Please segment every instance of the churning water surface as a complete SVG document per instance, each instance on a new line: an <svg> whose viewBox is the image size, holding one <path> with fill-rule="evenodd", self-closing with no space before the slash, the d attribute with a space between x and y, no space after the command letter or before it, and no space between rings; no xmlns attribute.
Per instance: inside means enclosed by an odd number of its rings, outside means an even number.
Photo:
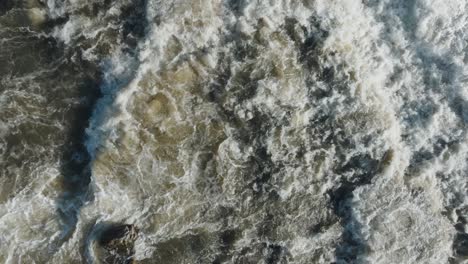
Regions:
<svg viewBox="0 0 468 264"><path fill-rule="evenodd" d="M0 0L0 263L212 263L273 263L468 263L468 219L468 88L468 1L460 0L107 0Z"/></svg>

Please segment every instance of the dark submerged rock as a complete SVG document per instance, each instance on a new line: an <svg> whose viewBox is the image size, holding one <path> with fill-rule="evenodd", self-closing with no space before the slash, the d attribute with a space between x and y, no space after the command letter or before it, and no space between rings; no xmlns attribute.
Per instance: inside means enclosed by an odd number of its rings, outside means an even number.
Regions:
<svg viewBox="0 0 468 264"><path fill-rule="evenodd" d="M128 264L134 263L133 259L134 251L134 243L137 238L138 230L135 226L131 225L114 225L109 227L102 231L97 240L102 251L101 252L103 253L101 259L103 263Z"/></svg>

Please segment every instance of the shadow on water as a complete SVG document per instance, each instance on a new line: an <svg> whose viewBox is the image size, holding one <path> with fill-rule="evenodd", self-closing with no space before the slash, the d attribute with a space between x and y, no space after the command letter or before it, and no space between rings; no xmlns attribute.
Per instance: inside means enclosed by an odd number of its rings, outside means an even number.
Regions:
<svg viewBox="0 0 468 264"><path fill-rule="evenodd" d="M353 191L358 185L346 183L333 192L330 192L330 198L334 212L341 220L341 224L343 228L343 231L341 235L341 241L335 249L336 262L337 264L348 263L364 263L358 258L368 250L368 246L362 238L362 226L356 218L351 205L351 201L353 197Z"/></svg>
<svg viewBox="0 0 468 264"><path fill-rule="evenodd" d="M88 152L85 144L89 136L86 131L90 124L90 120L97 116L99 126L105 121L96 108L104 107L103 111L107 111L109 107L113 104L113 100L105 100L104 105L99 101L108 96L113 98L120 88L129 83L126 77L120 82L121 76L112 76L117 82L105 80L105 74L101 66L94 64L83 59L78 61L74 66L79 71L90 72L77 88L78 97L81 103L70 111L70 123L67 143L64 147L60 168L62 177L61 182L62 192L56 202L57 212L61 219L63 225L57 248L66 241L74 234L82 207L93 199L93 191L90 185L92 174L91 168L92 162L92 154ZM146 16L147 0L137 0L123 6L121 15L118 19L122 29L119 36L122 40L122 49L125 54L137 61L139 40L145 37L148 26ZM112 94L106 94L102 90L105 85L117 85L110 89ZM134 71L130 73L130 77L134 76ZM76 55L81 55L78 50ZM104 5L99 8L106 8Z"/></svg>
<svg viewBox="0 0 468 264"><path fill-rule="evenodd" d="M101 97L101 93L99 89L100 77L96 76L84 81L78 88L80 97L85 99L84 102L72 110L71 117L71 124L69 128L68 141L63 152L60 169L63 176L61 184L63 191L57 202L57 211L64 224L64 230L62 230L61 240L66 240L73 232L78 219L79 210L83 206L85 202L90 200L92 192L88 189L91 178L90 164L91 160L90 156L84 144L86 136L85 130L87 126L97 100ZM98 75L98 71L94 74Z"/></svg>

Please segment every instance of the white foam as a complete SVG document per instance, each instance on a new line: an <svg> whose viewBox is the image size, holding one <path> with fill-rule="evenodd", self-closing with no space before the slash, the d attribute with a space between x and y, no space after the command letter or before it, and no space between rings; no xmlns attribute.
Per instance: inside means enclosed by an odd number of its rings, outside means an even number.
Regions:
<svg viewBox="0 0 468 264"><path fill-rule="evenodd" d="M467 4L462 1L326 1L239 1L239 10L230 10L229 4L216 1L148 1L145 19L148 25L145 37L138 40L137 50L128 54L118 40L104 59L98 54L102 33L122 26L111 21L120 15L121 2L92 18L77 12L84 2L70 0L64 3L48 0L49 16L55 18L71 13L68 21L54 30L53 35L67 45L74 45L81 36L95 44L83 52L86 60L100 61L103 74L102 97L97 103L87 130L86 146L92 158L92 183L95 199L82 208L75 233L56 253L53 262L80 259L79 245L85 240L88 260L95 259L94 250L96 246L85 230L101 222L133 223L142 229L136 245L136 259L153 258L165 241L182 238L193 232L203 233L208 245L213 237L225 227L241 231L232 251L232 262L245 245L253 248L260 243L275 243L286 247L296 263L328 263L336 260L335 249L342 246L341 236L354 224L360 230L351 230L370 250L356 255L356 259L376 263L443 263L452 255L455 216L447 217L442 214L447 207L460 208L466 206L467 141L465 127L468 116L467 110L465 33ZM45 222L43 232L8 231L15 219L24 219L23 227L30 225L27 220L44 214L55 220L50 198L38 196L37 200L28 206L29 196L20 194L1 207L0 242L8 241L7 262L17 262L22 249L14 249L19 245L38 250L53 241L59 229L55 221ZM338 221L338 213L330 211L326 194L338 188L343 181L351 182L363 175L361 163L350 169L346 165L362 162L378 162L368 183L355 186L348 215ZM315 31L322 30L328 34L318 55L302 53L308 49L293 41L284 26L286 18L295 18L298 38L319 37ZM256 178L259 147L249 140L261 134L267 164L272 166L265 184ZM258 229L265 217L275 210L279 212L275 217L284 223L276 227L274 237L258 237ZM321 79L319 69L304 66L307 56L317 56L316 63L333 69L333 81ZM279 195L274 209L267 204L257 207L260 200L253 195L269 188ZM213 103L207 99L211 86L221 74L226 74L225 87L217 88L220 95ZM232 213L220 220L216 209L221 206L232 209ZM305 231L315 224L326 226L314 235ZM246 87L257 90L243 98ZM53 176L37 179L49 183ZM240 58L248 50L255 54ZM5 126L0 122L0 137Z"/></svg>

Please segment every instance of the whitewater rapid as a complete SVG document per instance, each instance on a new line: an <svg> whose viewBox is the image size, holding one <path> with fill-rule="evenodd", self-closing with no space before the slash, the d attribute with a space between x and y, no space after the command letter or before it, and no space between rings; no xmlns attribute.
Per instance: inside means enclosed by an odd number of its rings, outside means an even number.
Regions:
<svg viewBox="0 0 468 264"><path fill-rule="evenodd" d="M468 149L467 129L468 115L468 2L464 0L225 0L22 0L0 2L0 263L435 263L468 263L467 197Z"/></svg>

